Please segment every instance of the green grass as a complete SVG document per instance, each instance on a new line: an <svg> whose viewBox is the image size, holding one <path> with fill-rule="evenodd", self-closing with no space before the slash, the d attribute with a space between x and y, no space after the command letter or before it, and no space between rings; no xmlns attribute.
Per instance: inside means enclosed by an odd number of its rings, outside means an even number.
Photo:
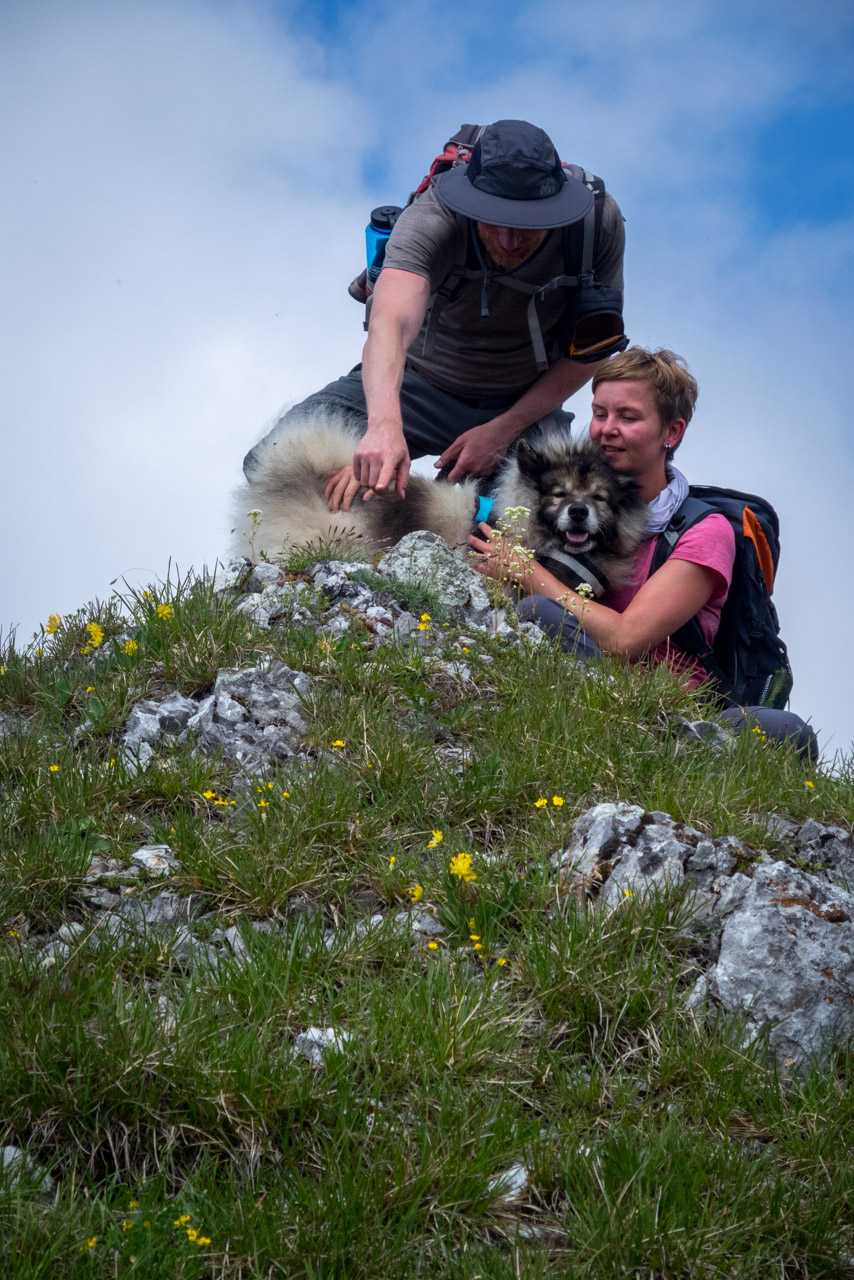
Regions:
<svg viewBox="0 0 854 1280"><path fill-rule="evenodd" d="M735 1021L699 1027L683 1007L698 968L679 893L623 903L608 915L584 907L559 884L548 857L564 846L576 817L597 801L622 799L780 855L759 820L771 812L850 825L854 816L851 763L810 771L791 753L746 734L724 755L678 741L672 717L701 715L698 704L661 670L646 674L609 665L593 680L549 647L520 649L483 639L468 647L473 684L464 690L437 666L460 653L453 628L423 595L408 603L432 615L437 648L371 646L362 631L331 641L308 628L260 630L202 581L179 579L81 612L23 651L7 643L0 657L0 711L27 724L4 742L0 762L0 1142L20 1146L57 1184L49 1196L35 1177L0 1184L4 1277L324 1278L483 1277L815 1278L854 1275L851 1056L841 1048L824 1071L781 1080ZM131 706L142 697L206 693L220 667L250 665L272 654L313 680L304 711L313 760L248 781L189 742L163 744L147 772L134 776L121 759L120 736ZM179 927L135 935L102 933L81 887L92 857L113 857L122 868L140 843L168 842L180 866L168 883L140 878L130 892L143 902L166 888L193 901L201 943L238 924L248 953L191 965L181 953ZM294 1052L295 1035L312 1025L345 1029L353 1039L319 1071ZM447 929L433 948L394 921L417 898ZM497 1178L517 1162L529 1168L530 1185L519 1203L505 1203ZM82 926L48 966L39 962L39 946L67 923ZM468 852L475 879L458 880L448 863ZM360 927L377 911L384 923L366 932Z"/></svg>

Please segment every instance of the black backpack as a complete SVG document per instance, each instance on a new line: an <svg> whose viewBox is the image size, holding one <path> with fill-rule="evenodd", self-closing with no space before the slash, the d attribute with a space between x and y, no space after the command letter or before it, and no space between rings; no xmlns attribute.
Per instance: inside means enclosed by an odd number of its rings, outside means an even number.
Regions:
<svg viewBox="0 0 854 1280"><path fill-rule="evenodd" d="M726 516L734 530L736 550L732 581L713 646L708 645L696 616L670 637L684 651L698 658L712 678L716 697L727 706L765 706L778 709L786 706L794 682L785 645L779 635L779 622L771 595L780 553L779 524L776 512L763 498L729 489L691 485L688 498L683 501L656 544L650 574L660 568L684 533L713 511Z"/></svg>

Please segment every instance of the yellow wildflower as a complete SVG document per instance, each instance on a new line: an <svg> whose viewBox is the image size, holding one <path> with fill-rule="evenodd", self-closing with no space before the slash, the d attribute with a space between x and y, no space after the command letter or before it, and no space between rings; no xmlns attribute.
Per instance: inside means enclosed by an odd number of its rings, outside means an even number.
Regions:
<svg viewBox="0 0 854 1280"><path fill-rule="evenodd" d="M290 793L287 791L283 791L282 794L282 798L290 798Z"/></svg>
<svg viewBox="0 0 854 1280"><path fill-rule="evenodd" d="M94 1247L97 1242L97 1236L93 1236L87 1240L87 1247L90 1249L94 1248Z"/></svg>
<svg viewBox="0 0 854 1280"><path fill-rule="evenodd" d="M431 617L428 613L423 613L420 617L420 621L426 623L432 621Z"/></svg>
<svg viewBox="0 0 854 1280"><path fill-rule="evenodd" d="M87 625L86 629L89 635L89 645L93 648L98 648L103 642L104 638L104 634L103 630L97 622L92 622Z"/></svg>
<svg viewBox="0 0 854 1280"><path fill-rule="evenodd" d="M392 855L389 860L389 868L393 868L396 863L396 856Z"/></svg>
<svg viewBox="0 0 854 1280"><path fill-rule="evenodd" d="M344 740L338 739L331 744L334 749L342 749L346 746Z"/></svg>
<svg viewBox="0 0 854 1280"><path fill-rule="evenodd" d="M815 785L812 781L808 780L805 781L805 786L810 789L814 789Z"/></svg>
<svg viewBox="0 0 854 1280"><path fill-rule="evenodd" d="M429 941L428 944L428 949L437 950L439 945L436 941Z"/></svg>
<svg viewBox="0 0 854 1280"><path fill-rule="evenodd" d="M209 800L213 799L217 796L214 790L208 789L203 793L203 798Z"/></svg>
<svg viewBox="0 0 854 1280"><path fill-rule="evenodd" d="M185 1224L191 1221L191 1215L187 1214L183 1214L177 1219L173 1221L173 1225L177 1227L181 1227L187 1225Z"/></svg>
<svg viewBox="0 0 854 1280"><path fill-rule="evenodd" d="M21 936L20 932L14 929L8 929L8 936L12 938L20 938Z"/></svg>
<svg viewBox="0 0 854 1280"><path fill-rule="evenodd" d="M262 800L257 803L257 807L262 808L269 807L269 802L265 800Z"/></svg>
<svg viewBox="0 0 854 1280"><path fill-rule="evenodd" d="M497 964L501 966L505 966L508 960L504 957L499 957L497 960Z"/></svg>
<svg viewBox="0 0 854 1280"><path fill-rule="evenodd" d="M545 797L541 797L534 801L534 807L541 808L547 805L548 801Z"/></svg>
<svg viewBox="0 0 854 1280"><path fill-rule="evenodd" d="M190 1241L195 1241L198 1236L198 1231L193 1228L186 1228L186 1235Z"/></svg>
<svg viewBox="0 0 854 1280"><path fill-rule="evenodd" d="M564 798L555 794L552 798L552 805L558 807L563 806L565 802Z"/></svg>
<svg viewBox="0 0 854 1280"><path fill-rule="evenodd" d="M157 606L156 612L158 617L165 620L172 617L173 611L171 604L165 603Z"/></svg>
<svg viewBox="0 0 854 1280"><path fill-rule="evenodd" d="M131 1220L124 1219L121 1225L122 1231L125 1232L133 1228L135 1223Z"/></svg>
<svg viewBox="0 0 854 1280"><path fill-rule="evenodd" d="M129 1201L129 1208L134 1209L139 1208L139 1201L133 1199Z"/></svg>
<svg viewBox="0 0 854 1280"><path fill-rule="evenodd" d="M211 1238L201 1236L197 1236L196 1242L199 1246L203 1246L211 1244Z"/></svg>
<svg viewBox="0 0 854 1280"><path fill-rule="evenodd" d="M429 848L437 847L443 840L443 832L440 830L432 830L431 834L432 838L428 841L427 846Z"/></svg>
<svg viewBox="0 0 854 1280"><path fill-rule="evenodd" d="M419 901L423 895L423 887L417 883L409 888L408 892L412 902L415 903Z"/></svg>
<svg viewBox="0 0 854 1280"><path fill-rule="evenodd" d="M478 942L481 940L481 936L471 932L469 936L471 941Z"/></svg>
<svg viewBox="0 0 854 1280"><path fill-rule="evenodd" d="M85 692L91 692L95 691L95 687L93 686L87 686Z"/></svg>
<svg viewBox="0 0 854 1280"><path fill-rule="evenodd" d="M60 767L56 764L51 764L49 767L49 771L52 772L58 772Z"/></svg>
<svg viewBox="0 0 854 1280"><path fill-rule="evenodd" d="M131 638L124 642L123 646L123 650L126 655L131 656L135 655L138 651L139 647L137 641Z"/></svg>
<svg viewBox="0 0 854 1280"><path fill-rule="evenodd" d="M454 857L449 864L450 873L459 879L468 882L472 881L476 878L476 874L472 871L471 864L471 855L465 852L461 852Z"/></svg>
<svg viewBox="0 0 854 1280"><path fill-rule="evenodd" d="M480 942L475 942L473 948L474 951L480 951L482 948L482 943Z"/></svg>
<svg viewBox="0 0 854 1280"><path fill-rule="evenodd" d="M61 616L56 614L49 615L48 623L45 629L48 635L52 635L58 630L61 625Z"/></svg>

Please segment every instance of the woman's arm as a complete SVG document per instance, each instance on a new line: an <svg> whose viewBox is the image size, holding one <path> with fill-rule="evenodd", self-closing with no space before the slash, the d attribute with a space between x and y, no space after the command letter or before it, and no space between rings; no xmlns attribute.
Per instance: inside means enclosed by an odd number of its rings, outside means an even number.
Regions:
<svg viewBox="0 0 854 1280"><path fill-rule="evenodd" d="M543 595L560 603L579 620L584 630L603 651L636 660L669 637L708 603L719 582L719 574L714 570L686 560L670 559L642 585L623 613L585 598L563 584L535 560L524 560L512 549L514 544L482 523L483 538L473 534L468 541L481 558L476 567L483 573L500 581L517 584L527 595Z"/></svg>

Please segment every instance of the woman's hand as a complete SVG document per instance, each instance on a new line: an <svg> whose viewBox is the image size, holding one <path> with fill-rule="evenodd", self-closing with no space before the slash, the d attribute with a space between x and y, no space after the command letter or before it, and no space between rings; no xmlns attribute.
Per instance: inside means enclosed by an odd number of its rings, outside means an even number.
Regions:
<svg viewBox="0 0 854 1280"><path fill-rule="evenodd" d="M469 544L477 556L475 567L477 571L500 582L519 585L525 587L531 576L535 563L532 554L520 546L517 541L501 534L486 523L482 521L479 526L483 536L475 534L469 535Z"/></svg>

